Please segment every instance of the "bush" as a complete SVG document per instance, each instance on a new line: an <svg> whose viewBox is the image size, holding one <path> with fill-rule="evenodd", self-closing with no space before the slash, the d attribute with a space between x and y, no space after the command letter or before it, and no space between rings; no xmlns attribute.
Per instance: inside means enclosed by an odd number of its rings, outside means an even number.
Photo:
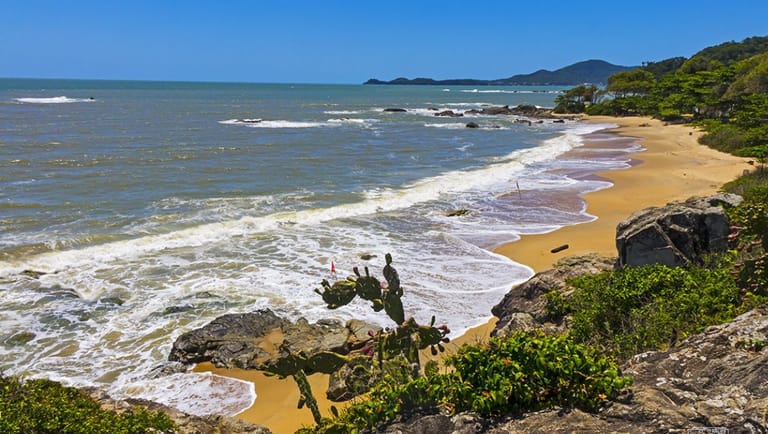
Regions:
<svg viewBox="0 0 768 434"><path fill-rule="evenodd" d="M483 416L517 414L558 406L594 411L609 398L615 397L621 389L631 384L631 379L622 375L615 363L596 349L575 343L565 336L548 336L541 333L518 332L506 339L492 338L487 347L473 346L464 346L454 355L449 356L445 361L448 366L455 368L453 390L447 395L455 399L456 411L472 410Z"/></svg>
<svg viewBox="0 0 768 434"><path fill-rule="evenodd" d="M333 420L325 419L319 426L303 429L304 433L358 432L364 429L374 429L379 425L416 411L429 412L440 408L451 413L473 410L482 416L495 416L527 412L557 406L593 411L631 384L631 379L622 375L616 364L597 350L573 342L565 336L547 336L540 333L519 332L505 339L492 338L488 345L466 345L461 347L456 354L445 358L448 373L437 373L434 366L427 368L425 375L403 382L401 378L387 377L375 386L366 400L352 404Z"/></svg>
<svg viewBox="0 0 768 434"><path fill-rule="evenodd" d="M161 412L152 412L140 407L134 407L130 412L118 413L102 410L99 404L82 391L77 389L63 386L59 383L47 380L30 380L23 382L14 377L6 377L0 373L0 432L11 434L17 433L56 434L141 434L149 432L172 432L174 424L168 416Z"/></svg>
<svg viewBox="0 0 768 434"><path fill-rule="evenodd" d="M578 277L568 282L576 289L567 303L554 299L558 304L550 310L562 312L566 305L572 318L571 336L575 341L602 348L623 360L640 352L659 349L689 334L701 331L707 326L724 322L741 313L739 291L727 268L724 264L713 269L699 268L671 268L660 265L637 267L626 267L620 270Z"/></svg>
<svg viewBox="0 0 768 434"><path fill-rule="evenodd" d="M760 200L749 200L728 212L735 231L732 237L732 241L735 245L737 258L734 269L734 273L740 287L744 289L744 293L750 293L763 297L768 297L768 236L768 204ZM767 191L762 187L760 190L764 195Z"/></svg>

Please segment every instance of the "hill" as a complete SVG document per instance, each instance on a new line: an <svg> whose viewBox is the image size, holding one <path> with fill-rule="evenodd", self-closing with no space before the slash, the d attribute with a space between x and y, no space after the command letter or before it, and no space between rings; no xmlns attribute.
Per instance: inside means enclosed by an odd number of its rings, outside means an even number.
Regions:
<svg viewBox="0 0 768 434"><path fill-rule="evenodd" d="M532 73L515 75L510 77L492 80L466 79L458 79L436 80L429 78L420 78L410 79L401 77L390 81L384 81L372 78L363 84L419 85L466 85L473 86L496 85L576 85L586 83L602 84L607 82L607 78L614 73L633 69L637 66L630 67L617 65L601 60L589 60L580 62L552 71L542 69Z"/></svg>

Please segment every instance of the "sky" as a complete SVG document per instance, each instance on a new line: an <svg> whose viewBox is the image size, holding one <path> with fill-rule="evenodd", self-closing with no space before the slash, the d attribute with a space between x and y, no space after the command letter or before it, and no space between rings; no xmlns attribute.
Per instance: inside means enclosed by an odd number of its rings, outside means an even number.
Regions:
<svg viewBox="0 0 768 434"><path fill-rule="evenodd" d="M86 0L0 0L0 77L109 79L294 83L360 83L370 78L422 77L495 79L547 69L553 70L584 60L599 59L627 67L678 56L690 57L702 48L728 41L740 41L749 36L768 36L768 0L668 0L616 1L414 0L252 0L248 1Z"/></svg>

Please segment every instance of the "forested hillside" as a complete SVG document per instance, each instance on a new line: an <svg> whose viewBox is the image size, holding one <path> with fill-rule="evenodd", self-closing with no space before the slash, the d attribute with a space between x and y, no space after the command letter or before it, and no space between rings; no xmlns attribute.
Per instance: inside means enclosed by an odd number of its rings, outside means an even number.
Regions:
<svg viewBox="0 0 768 434"><path fill-rule="evenodd" d="M649 62L637 69L616 73L609 78L605 89L589 86L579 86L558 97L556 111L560 112L617 115L648 115L672 122L695 122L709 133L701 141L717 149L741 155L764 159L768 154L768 37L752 37L739 42L728 42L703 49L688 59L677 57L655 62Z"/></svg>

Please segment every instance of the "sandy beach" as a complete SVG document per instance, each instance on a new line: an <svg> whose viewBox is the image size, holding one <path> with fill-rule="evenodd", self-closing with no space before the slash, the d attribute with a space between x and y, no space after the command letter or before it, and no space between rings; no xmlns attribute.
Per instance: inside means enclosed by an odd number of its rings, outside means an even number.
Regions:
<svg viewBox="0 0 768 434"><path fill-rule="evenodd" d="M531 267L537 272L548 268L562 257L593 252L612 256L616 254L614 238L616 225L635 211L648 207L664 205L669 202L717 192L722 184L735 178L750 167L744 159L721 153L698 144L697 140L701 133L687 126L665 125L660 121L637 117L616 118L608 117L585 117L586 122L612 123L619 126L610 132L624 136L635 137L646 150L632 155L635 164L629 169L605 172L597 175L614 184L613 187L584 195L588 213L597 217L594 221L564 228L546 234L525 236L519 241L501 246L496 252ZM253 381L258 395L255 404L237 417L266 426L277 434L292 433L298 428L313 423L309 409L296 409L298 391L292 379L279 380L256 372L218 369L209 364L202 364L197 369ZM472 343L484 340L495 325L495 320L473 329L450 343L448 351L464 343ZM323 398L328 376L312 375L311 380L316 397ZM330 403L323 399L318 399L321 411L327 415ZM554 248L568 243L569 248L554 254L549 252Z"/></svg>
<svg viewBox="0 0 768 434"><path fill-rule="evenodd" d="M661 121L638 117L612 118L614 117L584 117L587 122L613 123L619 126L609 131L622 136L635 137L646 150L632 155L636 163L629 169L598 173L600 177L613 183L613 187L584 195L588 213L597 217L595 221L563 228L547 234L525 236L520 241L500 246L496 252L532 267L537 272L549 268L560 258L577 254L596 253L612 256L616 255L615 238L615 229L618 223L636 211L649 207L665 205L669 202L716 193L723 184L734 179L750 168L745 159L716 151L698 143L701 132L685 125L664 125ZM567 243L569 248L554 254L550 250Z"/></svg>

